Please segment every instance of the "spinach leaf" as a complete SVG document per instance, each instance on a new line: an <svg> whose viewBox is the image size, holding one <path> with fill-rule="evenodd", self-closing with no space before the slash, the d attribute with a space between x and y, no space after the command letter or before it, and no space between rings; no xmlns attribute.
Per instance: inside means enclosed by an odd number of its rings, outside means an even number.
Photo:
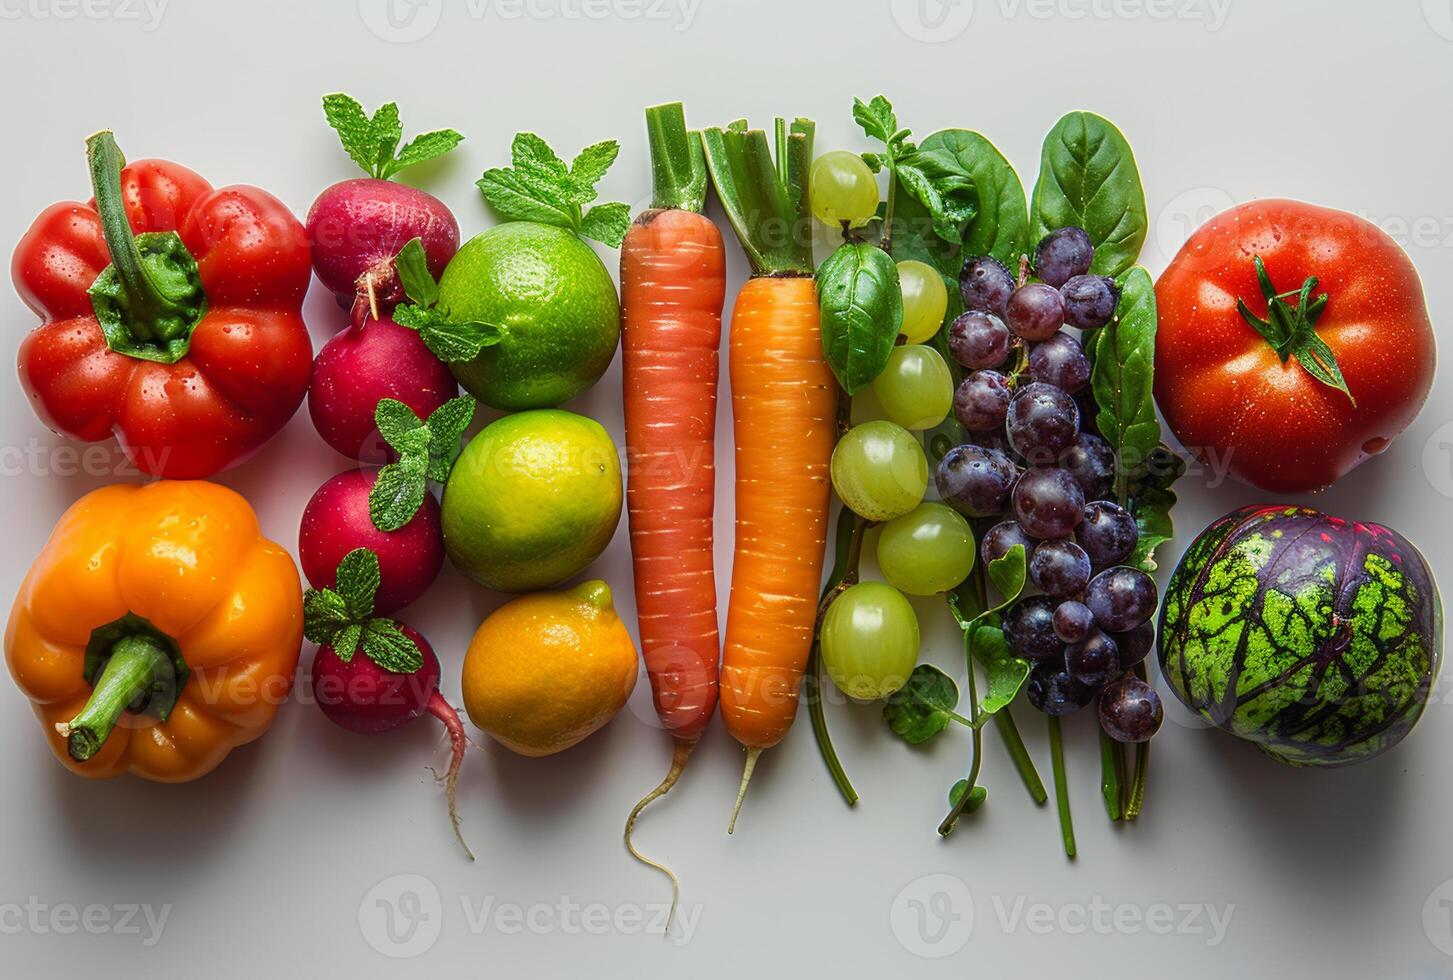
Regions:
<svg viewBox="0 0 1453 980"><path fill-rule="evenodd" d="M1123 504L1129 496L1130 474L1145 464L1161 442L1161 432L1153 397L1153 375L1157 322L1156 301L1151 278L1143 267L1136 266L1127 274L1116 318L1099 333L1096 344L1091 383L1098 410L1095 422L1102 436L1108 441L1116 453L1116 496Z"/></svg>
<svg viewBox="0 0 1453 980"><path fill-rule="evenodd" d="M1040 174L1034 190L1031 242L1036 242L1054 229L1078 225L1088 233L1096 249L1091 272L1119 279L1135 264L1146 236L1148 224L1144 192L1131 148L1122 133L1107 120L1088 112L1073 112L1062 118L1047 136L1043 148Z"/></svg>
<svg viewBox="0 0 1453 980"><path fill-rule="evenodd" d="M851 395L863 389L884 369L902 325L903 303L896 265L891 257L877 246L865 243L848 243L838 248L819 268L817 278L823 348L829 364L845 391Z"/></svg>
<svg viewBox="0 0 1453 980"><path fill-rule="evenodd" d="M959 688L948 675L932 665L921 664L916 667L903 687L888 697L883 708L883 716L892 731L910 744L921 744L947 729L952 722L969 725L969 721L955 712L959 698Z"/></svg>
<svg viewBox="0 0 1453 980"><path fill-rule="evenodd" d="M1024 189L1017 174L993 144L979 133L960 129L950 129L933 133L922 141L918 155L922 165L937 173L951 174L972 185L976 191L978 209L963 233L961 254L967 256L991 255L1013 269L1029 244L1029 223Z"/></svg>

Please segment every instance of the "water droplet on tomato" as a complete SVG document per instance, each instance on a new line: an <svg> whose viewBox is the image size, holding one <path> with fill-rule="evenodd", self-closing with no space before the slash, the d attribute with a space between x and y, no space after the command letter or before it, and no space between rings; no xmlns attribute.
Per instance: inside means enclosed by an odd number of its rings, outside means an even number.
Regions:
<svg viewBox="0 0 1453 980"><path fill-rule="evenodd" d="M1369 455L1378 455L1385 451L1391 443L1392 439L1385 437L1374 437L1363 444L1362 450Z"/></svg>

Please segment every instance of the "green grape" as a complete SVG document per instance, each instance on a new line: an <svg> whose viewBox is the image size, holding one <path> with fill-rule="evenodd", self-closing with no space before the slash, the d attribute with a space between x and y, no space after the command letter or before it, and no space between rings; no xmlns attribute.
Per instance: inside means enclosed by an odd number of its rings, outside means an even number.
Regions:
<svg viewBox="0 0 1453 980"><path fill-rule="evenodd" d="M879 522L887 521L911 511L923 498L928 483L928 465L923 449L916 438L903 427L888 421L870 421L850 429L839 442L832 455L830 473L833 486L844 503L855 513L870 521Z"/></svg>
<svg viewBox="0 0 1453 980"><path fill-rule="evenodd" d="M886 367L872 383L871 388L887 418L911 431L927 430L944 421L953 405L954 383L949 368L941 355L932 348L920 345L904 345L893 348Z"/></svg>
<svg viewBox="0 0 1453 980"><path fill-rule="evenodd" d="M879 197L877 177L857 154L841 149L822 154L813 161L809 174L809 198L813 214L824 223L837 228L846 220L853 227L863 226L876 213Z"/></svg>
<svg viewBox="0 0 1453 980"><path fill-rule="evenodd" d="M948 294L943 278L936 269L926 263L916 260L905 260L897 264L904 307L904 315L901 333L909 344L922 344L935 335L941 327L947 310Z"/></svg>
<svg viewBox="0 0 1453 980"><path fill-rule="evenodd" d="M823 663L831 679L843 693L856 700L874 700L886 697L903 686L917 664L920 645L919 625L913 608L900 592L888 585L877 582L864 582L848 588L830 605L824 617L821 632L821 650Z"/></svg>
<svg viewBox="0 0 1453 980"><path fill-rule="evenodd" d="M876 553L880 569L889 583L907 594L919 596L937 595L953 589L967 578L975 563L976 547L970 524L960 514L945 504L937 502L923 502L911 512L888 523L879 537Z"/></svg>

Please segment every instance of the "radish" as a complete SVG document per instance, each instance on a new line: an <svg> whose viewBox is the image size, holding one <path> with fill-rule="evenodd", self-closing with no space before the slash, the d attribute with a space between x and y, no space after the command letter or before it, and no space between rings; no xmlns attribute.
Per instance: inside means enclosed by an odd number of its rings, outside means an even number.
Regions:
<svg viewBox="0 0 1453 980"><path fill-rule="evenodd" d="M380 400L391 397L405 404L416 414L425 418L457 394L457 384L449 367L428 350L417 331L397 325L391 317L372 318L365 304L358 304L354 323L327 341L314 362L308 396L309 413L320 436L336 451L356 461L383 463L397 456L381 438L373 416Z"/></svg>
<svg viewBox="0 0 1453 980"><path fill-rule="evenodd" d="M355 99L337 92L322 98L326 118L336 131L347 154L370 176L342 181L324 190L311 206L306 223L316 275L345 309L351 309L357 297L365 298L372 313L378 317L381 305L392 306L405 298L395 269L395 258L408 240L420 239L431 273L437 277L458 248L460 235L457 220L440 200L421 190L393 182L389 179L405 168L449 152L464 138L450 128L421 134L399 149L402 132L396 102L383 105L370 117Z"/></svg>
<svg viewBox="0 0 1453 980"><path fill-rule="evenodd" d="M308 590L304 598L305 636L320 645L312 662L311 675L315 699L326 716L341 727L362 734L376 734L396 729L428 712L443 723L450 741L451 759L444 780L450 818L457 839L472 861L475 857L462 836L456 800L457 779L468 742L459 715L439 692L440 663L432 648L420 634L406 625L374 613L375 597L381 581L380 561L372 551L360 547L346 554L334 569L334 587Z"/></svg>
<svg viewBox="0 0 1453 980"><path fill-rule="evenodd" d="M422 420L402 401L384 397L375 408L375 425L388 445L398 454L398 461L379 469L359 469L341 473L324 483L305 506L299 533L299 557L304 573L315 589L334 587L337 565L349 553L361 547L372 551L380 568L381 580L373 601L381 614L390 613L418 599L426 592L441 570L444 554L439 504L428 491L428 481L443 484L461 450L460 441L473 416L475 401L469 396L459 396L443 404Z"/></svg>

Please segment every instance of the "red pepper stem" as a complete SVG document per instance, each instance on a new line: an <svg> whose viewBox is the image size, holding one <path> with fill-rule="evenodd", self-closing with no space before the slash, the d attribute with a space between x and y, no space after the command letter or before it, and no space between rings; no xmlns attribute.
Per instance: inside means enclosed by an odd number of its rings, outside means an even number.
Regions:
<svg viewBox="0 0 1453 980"><path fill-rule="evenodd" d="M184 308L172 301L153 279L145 264L125 210L120 178L125 161L111 131L103 130L92 135L86 140L88 165L98 213L113 268L124 289L127 327L136 340L144 343L171 338L159 335L156 324L184 312Z"/></svg>
<svg viewBox="0 0 1453 980"><path fill-rule="evenodd" d="M158 680L170 676L174 669L170 654L156 638L147 634L135 634L122 639L115 644L84 708L70 722L57 724L56 730L67 739L69 755L78 762L85 762L95 755L106 742L122 712L153 688Z"/></svg>

